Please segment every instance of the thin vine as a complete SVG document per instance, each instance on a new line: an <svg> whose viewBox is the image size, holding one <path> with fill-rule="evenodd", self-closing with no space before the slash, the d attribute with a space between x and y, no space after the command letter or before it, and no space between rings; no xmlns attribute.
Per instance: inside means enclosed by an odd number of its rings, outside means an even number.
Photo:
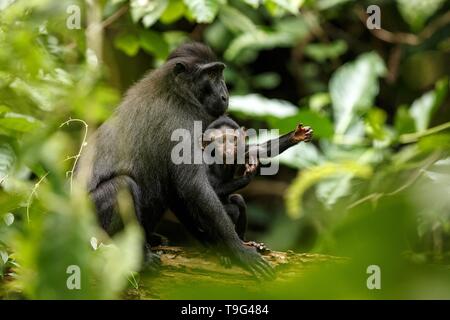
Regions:
<svg viewBox="0 0 450 320"><path fill-rule="evenodd" d="M68 125L72 122L79 122L83 124L85 128L83 139L77 154L73 156L68 157L63 161L67 161L75 158L72 168L66 173L66 177L70 177L70 192L72 192L73 186L73 175L79 158L84 148L87 144L88 124L84 120L80 119L74 119L70 118L70 119L61 124L59 128L63 127L64 125ZM46 172L37 182L34 186L27 200L26 213L28 224L30 221L30 209L33 199L35 196L40 185L44 180L48 176L49 172Z"/></svg>
<svg viewBox="0 0 450 320"><path fill-rule="evenodd" d="M83 124L85 128L83 139L80 146L78 153L76 155L66 158L65 161L72 159L75 159L72 168L67 172L66 173L66 177L70 175L70 192L72 192L73 186L73 174L80 156L84 148L87 144L86 140L87 140L88 129L88 125L84 120L80 119L73 119L71 118L60 125L60 128L64 126L64 125L68 125L72 122L79 122Z"/></svg>

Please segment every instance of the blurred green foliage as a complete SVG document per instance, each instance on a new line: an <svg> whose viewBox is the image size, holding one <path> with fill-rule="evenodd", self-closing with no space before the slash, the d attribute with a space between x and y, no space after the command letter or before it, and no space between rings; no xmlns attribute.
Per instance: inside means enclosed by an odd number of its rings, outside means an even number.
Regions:
<svg viewBox="0 0 450 320"><path fill-rule="evenodd" d="M449 298L448 266L450 255L450 188L450 118L449 103L450 45L449 2L444 0L410 1L294 0L106 0L100 1L0 0L0 298L117 298L128 287L138 287L151 279L135 279L140 267L142 234L130 211L129 199L124 194L123 211L127 222L124 231L111 240L97 227L91 205L84 193L71 183L73 165L85 142L84 137L112 114L124 90L141 76L145 69L159 66L174 47L191 39L208 43L228 65L225 75L231 91L230 111L237 120L251 126L291 131L299 121L314 128L314 143L298 145L278 157L288 175L278 178L290 184L284 193L285 206L278 207L268 217L257 201L249 201L251 218L266 223L266 232L258 236L276 249L299 249L350 257L352 262L332 269L313 270L284 285L263 284L259 291L231 287L212 289L203 284L188 283L174 291L173 298ZM371 4L380 5L382 12L382 26L390 35L388 41L370 32L357 17ZM380 266L383 274L383 291L369 291L366 286L366 267L374 264ZM81 290L67 290L68 265L77 265L82 269ZM80 28L68 28L67 19L75 13L67 9L75 4L80 10Z"/></svg>

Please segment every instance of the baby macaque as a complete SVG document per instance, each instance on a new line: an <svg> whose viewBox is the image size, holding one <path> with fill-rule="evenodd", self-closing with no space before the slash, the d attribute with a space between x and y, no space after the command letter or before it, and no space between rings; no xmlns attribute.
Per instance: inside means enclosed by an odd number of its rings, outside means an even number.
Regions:
<svg viewBox="0 0 450 320"><path fill-rule="evenodd" d="M268 250L264 245L254 242L245 242L245 234L247 227L246 203L241 195L234 193L238 190L243 188L248 185L258 170L260 158L271 158L280 154L286 150L302 141L307 142L311 140L313 131L311 128L298 125L295 130L279 137L265 142L261 144L247 144L246 140L246 132L245 128L241 128L236 122L227 116L221 116L209 125L203 136L202 145L204 152L210 151L210 156L217 162L209 164L207 173L209 182L218 196L231 220L234 223L237 234L245 244L256 247L257 250L262 251ZM239 157L238 152L243 151L242 162L237 161Z"/></svg>

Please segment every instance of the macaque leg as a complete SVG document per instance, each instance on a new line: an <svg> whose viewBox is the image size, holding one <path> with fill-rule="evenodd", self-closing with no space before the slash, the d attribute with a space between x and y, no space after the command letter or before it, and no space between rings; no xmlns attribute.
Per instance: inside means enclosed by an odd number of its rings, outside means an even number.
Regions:
<svg viewBox="0 0 450 320"><path fill-rule="evenodd" d="M242 241L245 241L245 233L247 229L247 217L245 200L241 195L237 194L231 194L228 198L229 203L228 206L233 206L236 213L234 215L234 219L232 218L237 233L239 237Z"/></svg>
<svg viewBox="0 0 450 320"><path fill-rule="evenodd" d="M118 210L117 195L122 190L129 191L133 199L134 207L136 216L140 223L141 222L142 216L140 208L140 191L139 187L131 177L124 175L118 176L103 182L89 193L96 208L101 227L111 236L123 228L123 223ZM144 246L144 265L154 272L159 267L160 261L159 256L151 251L150 246L147 242Z"/></svg>
<svg viewBox="0 0 450 320"><path fill-rule="evenodd" d="M274 274L273 268L262 257L255 249L244 245L236 232L233 224L216 193L209 183L206 175L206 171L201 170L195 171L196 167L190 166L188 171L181 172L176 176L183 177L179 184L178 195L183 201L173 201L172 208L175 214L180 220L189 223L185 226L193 230L199 228L203 229L204 235L215 245L218 250L222 250L226 255L230 255L245 268L258 277L269 278L273 278ZM178 170L185 170L189 167L182 167ZM191 176L190 180L185 178Z"/></svg>
<svg viewBox="0 0 450 320"><path fill-rule="evenodd" d="M228 197L230 203L228 204L228 208L233 205L234 211L238 210L237 214L234 212L234 218L232 218L234 225L235 223L236 231L241 239L245 245L256 248L258 252L263 253L270 252L270 249L263 243L252 241L245 241L245 233L247 229L247 217L245 200L241 195L237 194L233 194Z"/></svg>

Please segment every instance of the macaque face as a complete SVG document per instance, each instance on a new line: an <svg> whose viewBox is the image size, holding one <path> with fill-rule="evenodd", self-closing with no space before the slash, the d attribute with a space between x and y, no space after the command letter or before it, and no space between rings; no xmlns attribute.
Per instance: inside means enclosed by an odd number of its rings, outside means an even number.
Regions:
<svg viewBox="0 0 450 320"><path fill-rule="evenodd" d="M204 146L214 144L214 154L211 154L217 159L223 159L225 163L229 163L229 159L234 161L237 157L237 146L239 142L240 144L240 139L245 138L245 132L242 128L237 129L233 129L226 126L221 127L207 132L204 137Z"/></svg>

